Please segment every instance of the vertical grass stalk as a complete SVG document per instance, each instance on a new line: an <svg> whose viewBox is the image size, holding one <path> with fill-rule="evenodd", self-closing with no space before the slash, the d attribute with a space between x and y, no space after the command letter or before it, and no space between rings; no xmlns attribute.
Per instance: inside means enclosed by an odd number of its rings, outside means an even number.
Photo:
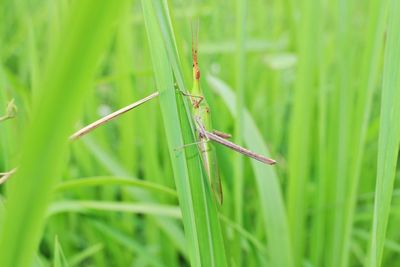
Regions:
<svg viewBox="0 0 400 267"><path fill-rule="evenodd" d="M400 41L400 32L398 27L400 24L400 3L396 0L390 0L390 6L389 25L387 31L387 41L385 51L381 107L379 140L378 151L378 163L374 210L369 257L366 266L375 267L381 266L384 247L386 236L386 231L390 213L394 182L398 158L400 139Z"/></svg>
<svg viewBox="0 0 400 267"><path fill-rule="evenodd" d="M316 95L315 77L316 71L315 67L318 35L318 1L307 0L300 3L301 13L301 18L298 37L298 44L299 62L297 72L297 81L295 87L293 108L290 125L288 165L289 170L288 199L288 213L290 232L292 236L292 240L294 260L294 265L299 267L302 263L305 246L305 232L304 230L307 206L305 194L310 173L312 157L311 148L311 134L313 114Z"/></svg>
<svg viewBox="0 0 400 267"><path fill-rule="evenodd" d="M149 42L157 88L160 90L160 103L170 154L179 201L182 213L184 227L192 266L226 266L226 256L216 207L207 179L204 174L197 146L182 148L184 144L195 142L191 124L191 120L186 103L180 94L176 96L175 79L180 90L185 90L183 84L179 61L167 7L163 1L154 0L152 1L142 1L142 5Z"/></svg>
<svg viewBox="0 0 400 267"><path fill-rule="evenodd" d="M235 141L238 145L242 144L243 120L243 112L245 97L244 91L245 89L245 77L246 67L245 69L246 59L245 43L246 37L246 27L247 5L246 1L242 0L236 0L236 42L235 83L237 98L237 102L235 116L236 121L235 124ZM234 205L234 215L235 221L238 225L242 225L243 221L243 203L244 191L243 158L240 154L235 154L234 159L235 163L234 172ZM242 265L241 250L241 237L236 233L234 244L233 255L235 255L235 261L238 266Z"/></svg>

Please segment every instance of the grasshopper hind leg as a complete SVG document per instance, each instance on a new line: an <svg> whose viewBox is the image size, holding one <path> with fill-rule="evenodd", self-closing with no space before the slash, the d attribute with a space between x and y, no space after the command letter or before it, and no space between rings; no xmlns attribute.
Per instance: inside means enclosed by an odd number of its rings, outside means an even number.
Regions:
<svg viewBox="0 0 400 267"><path fill-rule="evenodd" d="M222 138L226 139L230 139L232 136L231 134L222 132L217 130L213 130L212 133Z"/></svg>

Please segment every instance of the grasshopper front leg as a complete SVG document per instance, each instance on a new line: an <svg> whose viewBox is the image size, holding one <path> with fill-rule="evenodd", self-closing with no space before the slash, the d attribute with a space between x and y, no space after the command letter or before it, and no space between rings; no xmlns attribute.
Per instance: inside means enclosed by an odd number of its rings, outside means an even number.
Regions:
<svg viewBox="0 0 400 267"><path fill-rule="evenodd" d="M199 107L201 102L204 100L204 96L196 95L189 94L182 91L180 91L182 95L189 97L190 97L194 108L198 108ZM199 100L194 100L197 98Z"/></svg>

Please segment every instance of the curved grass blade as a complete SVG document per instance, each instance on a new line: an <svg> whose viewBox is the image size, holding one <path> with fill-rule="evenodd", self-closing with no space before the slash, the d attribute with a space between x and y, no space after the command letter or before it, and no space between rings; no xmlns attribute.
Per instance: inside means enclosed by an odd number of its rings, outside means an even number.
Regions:
<svg viewBox="0 0 400 267"><path fill-rule="evenodd" d="M176 197L177 195L173 189L151 182L134 178L121 177L109 176L103 176L99 177L92 177L76 179L68 181L63 182L57 185L54 189L58 192L80 189L85 187L96 186L107 186L111 185L130 186L140 187L149 190L156 191Z"/></svg>
<svg viewBox="0 0 400 267"><path fill-rule="evenodd" d="M113 241L121 245L129 250L138 254L139 255L143 255L146 261L143 265L146 266L150 266L163 267L164 265L160 262L159 258L152 253L150 253L149 249L143 244L134 239L117 229L100 221L91 220L91 224L98 230L100 234L104 235Z"/></svg>
<svg viewBox="0 0 400 267"><path fill-rule="evenodd" d="M273 168L252 160L251 162L255 175L260 201L260 205L264 220L264 228L268 241L267 253L272 266L293 266L293 260L291 252L290 238L284 202L277 175ZM257 127L251 117L249 113L245 110L243 118L244 127L243 136L245 144L251 149L260 151L264 155L269 155L269 152ZM230 88L223 82L214 76L208 75L207 80L211 88L220 95L232 114L234 114L236 102L235 96Z"/></svg>
<svg viewBox="0 0 400 267"><path fill-rule="evenodd" d="M168 205L149 204L143 203L128 203L100 201L82 200L71 200L69 201L60 201L52 203L49 208L47 216L52 216L56 214L67 212L72 212L87 213L91 211L104 211L125 212L130 213L149 214L153 215L166 216L174 218L181 218L181 214L179 210L176 206Z"/></svg>
<svg viewBox="0 0 400 267"><path fill-rule="evenodd" d="M70 266L80 266L84 265L84 261L88 260L91 257L99 253L104 249L104 245L102 243L98 243L96 244L91 246L85 249L77 254L73 256L69 259Z"/></svg>

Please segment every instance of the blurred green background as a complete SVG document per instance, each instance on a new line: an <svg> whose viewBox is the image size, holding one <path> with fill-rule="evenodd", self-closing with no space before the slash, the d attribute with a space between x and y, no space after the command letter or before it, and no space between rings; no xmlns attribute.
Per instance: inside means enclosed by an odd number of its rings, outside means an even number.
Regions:
<svg viewBox="0 0 400 267"><path fill-rule="evenodd" d="M352 266L396 266L400 264L399 202L396 182L400 175L397 167L400 133L400 5L397 0L277 1L172 1L152 0L134 1L0 0L0 118L0 173L19 168L0 188L0 266ZM232 141L278 160L276 166L265 166L216 144L219 169L223 184L224 204L219 206L213 197L195 146L181 147L196 140L187 99L175 90L190 90L192 83L192 26L199 21L199 62L202 88L209 104L214 128L234 135ZM96 130L79 140L70 142L68 136L85 125L156 91L160 91L160 96ZM6 114L14 104L18 114Z"/></svg>

